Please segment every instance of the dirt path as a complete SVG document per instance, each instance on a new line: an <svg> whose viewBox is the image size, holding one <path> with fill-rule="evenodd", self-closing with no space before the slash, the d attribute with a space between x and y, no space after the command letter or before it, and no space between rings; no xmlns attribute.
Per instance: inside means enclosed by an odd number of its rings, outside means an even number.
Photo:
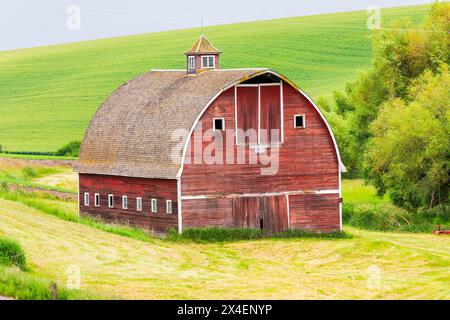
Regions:
<svg viewBox="0 0 450 320"><path fill-rule="evenodd" d="M23 191L32 193L33 192L42 193L46 193L54 196L62 200L77 201L79 196L75 193L71 193L58 191L54 190L50 190L42 188L34 187L30 187L18 186L10 183L9 188L12 191L21 190Z"/></svg>

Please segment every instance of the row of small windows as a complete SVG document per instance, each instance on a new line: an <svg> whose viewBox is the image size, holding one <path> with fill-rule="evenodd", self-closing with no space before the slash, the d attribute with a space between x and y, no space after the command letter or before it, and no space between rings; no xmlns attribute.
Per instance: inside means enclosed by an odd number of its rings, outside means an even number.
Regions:
<svg viewBox="0 0 450 320"><path fill-rule="evenodd" d="M202 56L201 61L202 64L202 68L214 68L215 66L215 61L214 56ZM195 69L196 61L196 57L194 56L189 56L188 59L188 68L191 69Z"/></svg>
<svg viewBox="0 0 450 320"><path fill-rule="evenodd" d="M158 213L158 207L157 202L158 200L152 197L151 202L151 213ZM136 211L143 211L143 206L142 197L136 197ZM172 204L172 200L166 200L166 214L173 214ZM114 208L114 195L109 193L108 198L108 208ZM122 196L122 209L128 210L128 196ZM94 195L94 207L100 207L100 194L96 193ZM90 200L89 193L85 192L84 195L84 206L90 206Z"/></svg>
<svg viewBox="0 0 450 320"><path fill-rule="evenodd" d="M213 127L214 131L224 131L225 129L225 119L223 118L214 118L213 121ZM304 128L306 127L305 120L305 115L294 115L294 128Z"/></svg>

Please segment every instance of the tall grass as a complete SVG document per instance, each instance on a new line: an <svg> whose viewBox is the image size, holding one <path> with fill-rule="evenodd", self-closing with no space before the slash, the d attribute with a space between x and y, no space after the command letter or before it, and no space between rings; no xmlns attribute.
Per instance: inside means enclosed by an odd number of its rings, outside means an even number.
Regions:
<svg viewBox="0 0 450 320"><path fill-rule="evenodd" d="M13 240L5 238L0 238L0 265L9 266L14 266L19 268L22 270L27 270L25 253L19 243Z"/></svg>
<svg viewBox="0 0 450 320"><path fill-rule="evenodd" d="M357 204L347 203L343 205L343 223L352 226L369 230L388 231L417 232L432 232L435 226L439 224L450 226L450 208L446 206L437 207L431 210L422 209L416 212L410 212L388 203L382 204Z"/></svg>
<svg viewBox="0 0 450 320"><path fill-rule="evenodd" d="M17 269L0 266L0 293L1 295L21 300L78 300L95 299L99 297L80 290L69 289L63 286L58 286L55 282L45 279L33 274L21 271Z"/></svg>
<svg viewBox="0 0 450 320"><path fill-rule="evenodd" d="M244 228L232 228L211 227L207 228L189 228L185 230L180 234L173 228L169 229L167 240L171 241L180 242L211 243L218 242L229 242L250 240L263 239L292 238L327 238L331 239L348 238L352 236L344 232L322 233L318 233L302 230L288 230L275 234L269 234L260 229Z"/></svg>

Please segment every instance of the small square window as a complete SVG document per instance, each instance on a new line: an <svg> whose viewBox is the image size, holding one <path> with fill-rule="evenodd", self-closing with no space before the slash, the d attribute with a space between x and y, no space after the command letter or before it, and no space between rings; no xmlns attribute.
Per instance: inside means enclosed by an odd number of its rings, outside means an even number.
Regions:
<svg viewBox="0 0 450 320"><path fill-rule="evenodd" d="M215 61L214 60L214 56L203 56L202 59L202 67L205 68L214 68Z"/></svg>
<svg viewBox="0 0 450 320"><path fill-rule="evenodd" d="M153 213L157 213L157 199L151 199L151 212Z"/></svg>
<svg viewBox="0 0 450 320"><path fill-rule="evenodd" d="M84 193L84 204L85 206L89 206L89 193Z"/></svg>
<svg viewBox="0 0 450 320"><path fill-rule="evenodd" d="M142 198L138 197L137 199L136 197L136 210L138 211L142 211Z"/></svg>
<svg viewBox="0 0 450 320"><path fill-rule="evenodd" d="M109 208L113 208L114 206L114 196L111 194L109 194L108 197L108 206Z"/></svg>
<svg viewBox="0 0 450 320"><path fill-rule="evenodd" d="M97 192L94 196L94 201L95 207L99 207L100 205L100 196Z"/></svg>
<svg viewBox="0 0 450 320"><path fill-rule="evenodd" d="M122 208L126 210L128 209L128 205L127 196L122 196Z"/></svg>
<svg viewBox="0 0 450 320"><path fill-rule="evenodd" d="M304 128L306 127L305 120L305 115L295 115L294 118L294 128Z"/></svg>
<svg viewBox="0 0 450 320"><path fill-rule="evenodd" d="M214 121L213 125L214 131L224 131L225 129L225 119L223 118L214 118L213 123Z"/></svg>
<svg viewBox="0 0 450 320"><path fill-rule="evenodd" d="M171 200L167 200L166 203L166 213L168 214L172 214L172 202Z"/></svg>

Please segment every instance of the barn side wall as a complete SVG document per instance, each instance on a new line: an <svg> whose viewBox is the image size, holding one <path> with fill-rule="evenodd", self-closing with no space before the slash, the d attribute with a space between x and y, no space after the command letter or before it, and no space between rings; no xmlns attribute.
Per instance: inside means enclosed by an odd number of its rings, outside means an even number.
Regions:
<svg viewBox="0 0 450 320"><path fill-rule="evenodd" d="M84 174L79 174L79 204L81 213L90 215L108 221L118 221L132 224L156 233L165 233L169 227L178 228L177 180L151 179L111 176ZM157 213L151 213L151 198L157 199ZM108 194L114 194L114 208L108 208ZM166 200L172 200L172 214L166 214ZM137 211L136 202L136 197L141 197L143 204L142 211ZM100 194L100 206L95 208L94 196L95 192ZM122 196L127 196L128 202L128 209L122 209ZM84 196L85 192L89 192L89 206L84 206Z"/></svg>
<svg viewBox="0 0 450 320"><path fill-rule="evenodd" d="M337 154L326 124L310 102L287 83L283 83L284 109L283 119L284 143L279 150L279 168L277 174L268 176L261 175L261 168L266 166L259 164L234 165L224 164L209 165L205 164L185 163L181 177L183 228L212 225L233 226L233 197L238 197L244 194L255 194L259 195L267 193L290 194L289 209L290 227L320 231L340 230L339 197L339 170ZM235 129L235 91L233 87L220 95L211 105L200 119L203 131L211 129L214 118L225 118L225 129ZM306 129L294 129L294 116L298 114L306 114ZM196 139L194 134L188 145L186 157L191 157ZM333 194L316 194L318 190L337 191ZM247 147L245 151L245 158L248 159L253 150ZM205 141L202 146L204 150L211 142ZM234 142L233 146L236 156L238 149Z"/></svg>

